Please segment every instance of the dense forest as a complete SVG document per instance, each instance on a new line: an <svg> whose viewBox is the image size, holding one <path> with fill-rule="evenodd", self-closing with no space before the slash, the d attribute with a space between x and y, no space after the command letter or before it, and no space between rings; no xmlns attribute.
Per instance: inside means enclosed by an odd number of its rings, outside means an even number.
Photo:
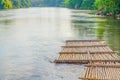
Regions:
<svg viewBox="0 0 120 80"><path fill-rule="evenodd" d="M12 6L12 1L10 0L0 0L0 9L10 9L14 6Z"/></svg>
<svg viewBox="0 0 120 80"><path fill-rule="evenodd" d="M94 4L96 6L97 10L102 11L103 14L109 13L115 15L116 14L120 14L120 0L96 0Z"/></svg>
<svg viewBox="0 0 120 80"><path fill-rule="evenodd" d="M55 7L59 7L63 4L64 0L0 0L0 9L8 9L17 8L21 8L32 7L30 6L35 7L42 7L40 6L44 7L47 6L51 7L49 6Z"/></svg>
<svg viewBox="0 0 120 80"><path fill-rule="evenodd" d="M45 7L47 6L52 7L50 6L55 7L65 7L75 9L91 10L98 10L99 13L104 14L112 14L110 15L120 14L120 1L118 0L0 0L0 9L8 9L17 8L21 8L32 7L30 6L35 7Z"/></svg>
<svg viewBox="0 0 120 80"><path fill-rule="evenodd" d="M86 9L84 10L88 9L87 10L95 9L94 4L95 0L65 0L64 5L64 7L66 7L74 9Z"/></svg>
<svg viewBox="0 0 120 80"><path fill-rule="evenodd" d="M85 9L90 10L97 10L102 14L112 14L110 15L120 14L120 1L118 0L65 0L64 5L66 7L74 9L83 9L87 10Z"/></svg>
<svg viewBox="0 0 120 80"><path fill-rule="evenodd" d="M13 8L24 8L22 7L26 8L24 7L30 7L31 6L31 2L28 0L12 0L13 6Z"/></svg>

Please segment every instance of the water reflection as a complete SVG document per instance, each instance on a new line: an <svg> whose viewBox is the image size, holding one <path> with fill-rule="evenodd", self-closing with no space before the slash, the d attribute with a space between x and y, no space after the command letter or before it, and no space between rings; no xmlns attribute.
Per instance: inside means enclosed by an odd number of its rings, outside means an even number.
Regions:
<svg viewBox="0 0 120 80"><path fill-rule="evenodd" d="M120 51L120 39L119 24L120 26L119 20L110 19L106 18L100 18L93 15L89 15L80 11L72 10L61 8L31 8L27 9L19 9L4 11L0 11L0 80L76 80L81 76L83 71L84 70L83 65L77 64L67 64L57 65L52 62L56 59L56 58L58 54L57 54L60 50L60 46L65 45L64 41L68 39L102 39L106 40L109 45L116 51Z"/></svg>
<svg viewBox="0 0 120 80"><path fill-rule="evenodd" d="M75 35L76 36L80 38L81 39L102 39L106 40L106 41L110 46L113 50L118 51L120 52L120 47L119 49L120 45L119 46L120 42L120 27L119 29L120 24L120 20L117 20L113 18L98 17L96 16L86 15L85 13L85 15L81 12L76 12L72 14L74 15L71 15L72 19L71 24L72 22L72 29ZM78 14L76 15L74 14L76 13Z"/></svg>
<svg viewBox="0 0 120 80"><path fill-rule="evenodd" d="M103 24L105 23L98 23L99 26L96 28L96 34L98 39L103 39L104 38L105 26Z"/></svg>
<svg viewBox="0 0 120 80"><path fill-rule="evenodd" d="M111 19L110 17L110 19L108 18L106 22L106 25L104 22L105 26L106 26L105 29L105 39L109 44L113 50L119 51L120 54L120 20Z"/></svg>

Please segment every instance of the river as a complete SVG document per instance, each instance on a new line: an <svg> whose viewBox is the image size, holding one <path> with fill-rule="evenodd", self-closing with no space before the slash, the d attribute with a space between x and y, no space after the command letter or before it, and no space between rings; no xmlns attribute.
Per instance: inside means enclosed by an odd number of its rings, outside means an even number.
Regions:
<svg viewBox="0 0 120 80"><path fill-rule="evenodd" d="M45 7L47 8L32 8L22 9L4 10L0 11L0 80L78 80L78 78L82 75L84 70L84 66L79 64L54 64L53 62L58 56L58 51L59 53L61 49L60 45L61 46L65 45L65 40L74 39L101 39L105 40L110 47L115 51L119 51L120 53L120 20L118 20L111 18L100 17L93 15L88 14L84 11L76 10L72 10L64 8L49 8Z"/></svg>

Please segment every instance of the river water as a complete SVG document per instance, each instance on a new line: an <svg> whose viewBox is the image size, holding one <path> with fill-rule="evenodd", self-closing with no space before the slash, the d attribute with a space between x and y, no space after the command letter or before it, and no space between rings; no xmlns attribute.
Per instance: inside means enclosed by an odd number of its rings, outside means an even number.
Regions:
<svg viewBox="0 0 120 80"><path fill-rule="evenodd" d="M78 78L82 75L84 70L84 66L79 64L54 64L53 62L58 56L58 51L59 53L61 49L60 45L61 46L65 45L65 40L72 39L101 39L105 40L114 51L119 51L120 53L120 20L116 20L112 18L96 17L98 16L91 15L86 13L86 11L74 10L72 10L64 8L30 8L26 9L22 9L6 10L0 11L0 80L78 80Z"/></svg>

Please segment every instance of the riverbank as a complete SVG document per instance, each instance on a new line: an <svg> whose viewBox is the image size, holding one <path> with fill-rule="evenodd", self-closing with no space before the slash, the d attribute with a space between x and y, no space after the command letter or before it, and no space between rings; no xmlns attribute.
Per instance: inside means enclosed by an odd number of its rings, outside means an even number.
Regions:
<svg viewBox="0 0 120 80"><path fill-rule="evenodd" d="M89 9L88 14L91 14L102 17L112 17L116 19L120 19L120 14L112 15L114 14L110 13L105 14L101 11L98 12L97 10L90 10Z"/></svg>
<svg viewBox="0 0 120 80"><path fill-rule="evenodd" d="M114 15L111 13L107 13L105 14L101 11L97 12L96 11L96 15L108 17L114 17L116 19L120 19L120 14L116 14Z"/></svg>

